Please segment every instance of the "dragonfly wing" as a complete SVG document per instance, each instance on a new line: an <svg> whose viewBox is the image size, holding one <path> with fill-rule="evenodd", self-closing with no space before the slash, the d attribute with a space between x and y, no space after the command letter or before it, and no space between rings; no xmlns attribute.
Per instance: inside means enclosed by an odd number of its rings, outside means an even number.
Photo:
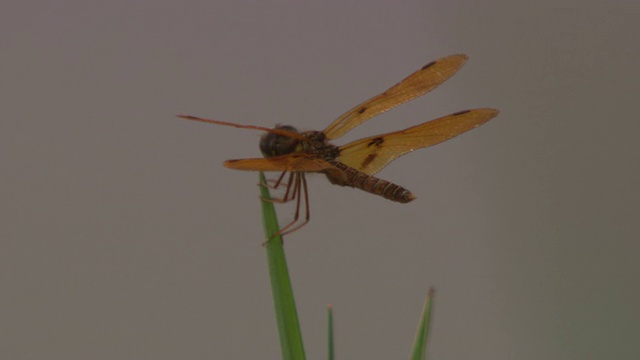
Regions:
<svg viewBox="0 0 640 360"><path fill-rule="evenodd" d="M225 167L238 170L263 171L269 171L318 172L330 169L335 168L333 165L317 157L306 154L289 154L287 155L278 156L267 158L258 158L246 159L228 160L223 163Z"/></svg>
<svg viewBox="0 0 640 360"><path fill-rule="evenodd" d="M340 154L337 160L350 167L371 175L378 172L395 159L409 152L422 148L434 145L447 140L483 124L497 115L499 111L492 109L475 109L456 113L446 116L403 130L358 140L340 147Z"/></svg>
<svg viewBox="0 0 640 360"><path fill-rule="evenodd" d="M389 89L383 93L374 97L351 109L331 123L324 131L328 139L334 139L339 137L369 119L426 93L432 90L455 74L463 65L467 59L466 55L459 54L442 58L426 65Z"/></svg>

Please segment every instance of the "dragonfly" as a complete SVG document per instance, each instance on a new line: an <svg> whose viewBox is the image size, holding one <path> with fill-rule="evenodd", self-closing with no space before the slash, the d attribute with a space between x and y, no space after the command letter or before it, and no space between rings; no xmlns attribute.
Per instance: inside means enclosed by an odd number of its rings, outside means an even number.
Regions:
<svg viewBox="0 0 640 360"><path fill-rule="evenodd" d="M498 114L498 109L480 108L456 112L406 129L360 139L339 147L330 143L371 118L425 94L434 89L455 74L469 58L463 54L449 56L430 62L384 92L367 100L344 113L322 131L299 131L291 125L278 125L272 128L228 122L187 115L176 115L184 119L265 132L260 141L261 158L226 160L224 166L231 169L282 173L269 187L277 189L284 188L284 196L267 200L279 203L296 201L293 221L280 229L280 236L300 229L310 221L310 209L306 173L323 173L332 184L356 188L395 202L407 203L417 198L411 191L395 183L373 176L395 159L415 150L438 144L484 124ZM304 220L300 217L302 205L305 209Z"/></svg>

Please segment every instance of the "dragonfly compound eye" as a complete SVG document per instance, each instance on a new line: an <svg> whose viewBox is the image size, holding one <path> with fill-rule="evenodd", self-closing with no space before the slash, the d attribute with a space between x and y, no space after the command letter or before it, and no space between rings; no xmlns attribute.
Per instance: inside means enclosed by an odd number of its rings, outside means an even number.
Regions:
<svg viewBox="0 0 640 360"><path fill-rule="evenodd" d="M275 133L267 133L262 136L260 143L260 149L264 157L271 157L289 154L295 151L300 141L299 139L292 137ZM294 127L286 125L279 125L274 128L294 133L298 133Z"/></svg>

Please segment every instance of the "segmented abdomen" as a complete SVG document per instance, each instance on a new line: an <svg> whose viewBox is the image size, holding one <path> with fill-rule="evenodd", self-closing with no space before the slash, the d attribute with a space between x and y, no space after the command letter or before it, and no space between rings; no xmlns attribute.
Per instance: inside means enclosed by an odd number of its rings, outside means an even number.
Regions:
<svg viewBox="0 0 640 360"><path fill-rule="evenodd" d="M402 203L408 203L416 197L408 190L400 186L385 180L366 174L339 162L330 162L344 173L344 177L338 178L327 172L327 176L332 183L343 186L348 186L360 189L373 194L378 195L390 200Z"/></svg>

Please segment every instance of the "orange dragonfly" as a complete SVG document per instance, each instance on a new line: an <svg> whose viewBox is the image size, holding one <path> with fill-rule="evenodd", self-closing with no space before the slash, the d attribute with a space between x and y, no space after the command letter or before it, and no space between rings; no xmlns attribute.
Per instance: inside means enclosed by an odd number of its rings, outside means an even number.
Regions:
<svg viewBox="0 0 640 360"><path fill-rule="evenodd" d="M460 54L442 58L427 64L384 92L354 107L335 120L324 131L310 131L298 132L293 126L279 125L274 128L238 124L186 115L177 116L186 119L240 128L266 131L260 142L260 148L264 158L229 160L224 162L224 167L240 170L283 172L274 183L273 188L286 187L284 197L269 199L275 202L287 202L296 200L296 208L293 221L280 230L281 235L295 231L309 222L310 216L307 186L305 172L324 173L332 184L356 188L404 204L416 198L410 191L391 182L373 176L395 159L412 151L438 144L483 124L497 115L498 110L485 108L461 111L402 130L360 139L342 146L333 145L328 141L338 138L367 120L433 90L456 73L467 60L467 56ZM302 200L305 205L305 220L298 224ZM283 181L286 174L290 174L287 181Z"/></svg>

